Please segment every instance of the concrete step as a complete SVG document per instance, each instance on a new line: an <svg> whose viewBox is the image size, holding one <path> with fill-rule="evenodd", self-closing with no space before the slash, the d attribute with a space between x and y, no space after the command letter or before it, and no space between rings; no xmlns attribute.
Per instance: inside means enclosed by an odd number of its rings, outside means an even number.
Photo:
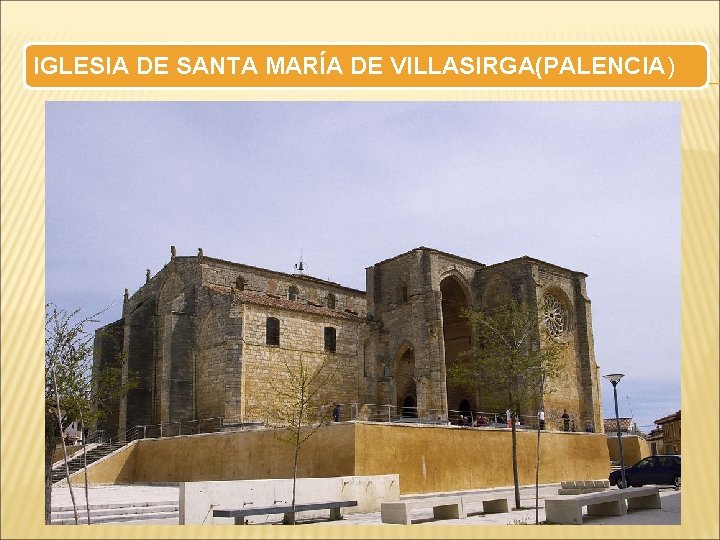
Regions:
<svg viewBox="0 0 720 540"><path fill-rule="evenodd" d="M90 509L91 513L97 510L133 508L140 508L158 506L173 506L177 507L179 504L178 500L164 500L162 501L128 502L122 503L106 503L90 504ZM53 506L51 510L52 513L59 512L73 512L73 508L71 504L64 506ZM77 505L78 511L85 511L87 506L83 503Z"/></svg>
<svg viewBox="0 0 720 540"><path fill-rule="evenodd" d="M92 450L87 452L86 458L88 466L126 445L122 443L104 443ZM84 459L81 451L68 460L68 468L71 475L84 467ZM53 483L63 480L66 476L64 461L56 463L53 467L51 481Z"/></svg>
<svg viewBox="0 0 720 540"><path fill-rule="evenodd" d="M149 513L162 512L178 512L180 508L176 505L159 505L157 506L136 507L114 508L91 510L91 519L99 518L103 516L120 515L125 515L129 516ZM74 512L71 510L55 513L51 513L51 520L54 521L56 519L61 520L70 519L74 521ZM78 515L86 517L86 510L78 511Z"/></svg>
<svg viewBox="0 0 720 540"><path fill-rule="evenodd" d="M165 512L151 512L139 514L118 514L102 516L97 516L91 515L91 525L96 524L118 523L151 520L158 520L179 519L179 511L167 511ZM56 520L52 518L51 525L74 525L75 521L74 517ZM80 515L78 520L80 524L87 524L87 515Z"/></svg>
<svg viewBox="0 0 720 540"><path fill-rule="evenodd" d="M121 522L151 519L170 519L179 517L179 506L178 501L157 501L155 502L133 503L109 503L94 505L90 504L91 524L100 523ZM75 524L75 517L72 506L53 507L51 514L51 524ZM78 519L80 523L87 523L87 513L85 505L78 505Z"/></svg>

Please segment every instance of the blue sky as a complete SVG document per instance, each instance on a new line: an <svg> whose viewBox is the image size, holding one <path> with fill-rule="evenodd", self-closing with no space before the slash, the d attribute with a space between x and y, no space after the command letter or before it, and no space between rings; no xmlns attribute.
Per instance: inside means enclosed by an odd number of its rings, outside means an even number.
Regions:
<svg viewBox="0 0 720 540"><path fill-rule="evenodd" d="M587 273L587 290L591 298L596 358L603 373L626 373L617 390L620 416L633 416L641 429L650 430L654 420L680 409L680 105L670 102L47 102L46 107L46 299L68 309L81 308L86 315L106 308L101 324L120 318L124 287L134 293L144 282L147 267L154 274L169 261L171 244L182 255L192 255L201 247L206 255L291 273L302 249L306 270L312 275L364 290L366 266L423 245L489 264L525 255ZM602 380L604 416L614 417L612 385Z"/></svg>

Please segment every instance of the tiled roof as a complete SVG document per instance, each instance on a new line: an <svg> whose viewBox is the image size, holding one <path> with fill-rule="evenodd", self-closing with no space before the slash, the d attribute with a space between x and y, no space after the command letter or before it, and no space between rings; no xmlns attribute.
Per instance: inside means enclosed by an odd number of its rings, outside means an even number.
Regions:
<svg viewBox="0 0 720 540"><path fill-rule="evenodd" d="M319 306L300 301L295 301L260 292L247 290L241 291L231 287L219 285L205 285L206 288L222 294L232 294L244 303L278 308L298 312L324 316L341 318L353 320L365 320L365 318L357 313Z"/></svg>
<svg viewBox="0 0 720 540"><path fill-rule="evenodd" d="M351 292L359 296L364 296L367 292L356 289L334 282L318 278L305 274L291 274L284 272L269 269L208 256L204 254L203 259L204 263L209 261L247 269L276 275L295 280L316 283L322 285L340 288ZM200 261L197 256L177 256L174 260L179 261L192 263Z"/></svg>
<svg viewBox="0 0 720 540"><path fill-rule="evenodd" d="M680 410L672 414L661 418L654 421L655 423L656 424L661 425L668 422L681 419L681 412Z"/></svg>

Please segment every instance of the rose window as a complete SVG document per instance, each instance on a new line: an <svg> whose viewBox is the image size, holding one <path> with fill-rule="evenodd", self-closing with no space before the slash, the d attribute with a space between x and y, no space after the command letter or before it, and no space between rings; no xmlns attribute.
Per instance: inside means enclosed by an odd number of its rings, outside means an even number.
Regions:
<svg viewBox="0 0 720 540"><path fill-rule="evenodd" d="M543 321L549 335L556 339L560 338L566 331L568 327L568 317L567 312L560 301L553 295L548 293L544 296L543 315Z"/></svg>

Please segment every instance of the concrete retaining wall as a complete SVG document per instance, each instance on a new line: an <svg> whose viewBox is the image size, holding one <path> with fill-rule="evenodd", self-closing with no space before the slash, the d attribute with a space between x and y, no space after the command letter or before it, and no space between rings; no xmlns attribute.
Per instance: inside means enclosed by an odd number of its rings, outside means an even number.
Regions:
<svg viewBox="0 0 720 540"><path fill-rule="evenodd" d="M212 511L213 507L240 508L247 506L264 506L276 504L292 504L292 479L269 479L263 480L221 481L205 482L180 482L180 524L233 524L233 518L213 518ZM398 474L359 477L355 476L328 478L300 478L297 482L296 499L298 503L316 502L334 500L358 500L358 506L340 509L342 513L364 513L380 511L380 503L386 501L398 501L400 495ZM329 510L299 513L297 517L328 517ZM251 523L261 523L266 522L267 516L251 516L246 519ZM281 515L274 515L269 518L275 522Z"/></svg>
<svg viewBox="0 0 720 540"><path fill-rule="evenodd" d="M634 435L625 435L622 437L624 465L629 466L633 465L642 459L651 455L652 453L649 445L645 439ZM611 461L620 461L618 440L616 435L607 435L607 441L609 454Z"/></svg>
<svg viewBox="0 0 720 540"><path fill-rule="evenodd" d="M304 444L300 455L298 477L303 478L323 478L399 474L401 494L422 493L474 489L512 485L511 434L509 429L467 428L454 426L394 425L361 422L353 423L341 422L323 427ZM89 468L89 481L98 484L125 483L153 483L292 478L293 447L279 440L274 430L207 434L138 441L123 453ZM610 474L610 461L605 434L561 432L542 432L540 482L547 483L576 479L603 479ZM537 433L521 430L518 434L518 465L521 484L534 484ZM74 483L82 480L73 478Z"/></svg>

